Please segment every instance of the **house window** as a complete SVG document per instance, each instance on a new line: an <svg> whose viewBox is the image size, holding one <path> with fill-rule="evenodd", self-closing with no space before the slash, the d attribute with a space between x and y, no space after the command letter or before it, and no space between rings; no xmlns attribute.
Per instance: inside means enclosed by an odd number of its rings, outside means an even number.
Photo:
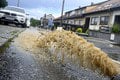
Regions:
<svg viewBox="0 0 120 80"><path fill-rule="evenodd" d="M98 17L92 17L91 20L91 25L97 25L98 21Z"/></svg>
<svg viewBox="0 0 120 80"><path fill-rule="evenodd" d="M75 20L74 24L77 25L79 25L79 20Z"/></svg>
<svg viewBox="0 0 120 80"><path fill-rule="evenodd" d="M69 24L74 24L74 20L69 20Z"/></svg>
<svg viewBox="0 0 120 80"><path fill-rule="evenodd" d="M100 25L108 25L109 20L109 16L101 16L100 19Z"/></svg>

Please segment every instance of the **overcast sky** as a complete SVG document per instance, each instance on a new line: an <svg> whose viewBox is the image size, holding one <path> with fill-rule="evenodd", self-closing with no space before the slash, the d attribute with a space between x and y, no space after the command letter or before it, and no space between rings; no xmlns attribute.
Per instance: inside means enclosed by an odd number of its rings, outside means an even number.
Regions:
<svg viewBox="0 0 120 80"><path fill-rule="evenodd" d="M60 16L61 12L61 10L62 0L20 0L20 7L25 8L28 13L32 16L37 17L35 18L40 18L42 16L46 13L47 14L54 14L52 15L56 17ZM96 3L101 2L106 0L65 0L65 10L63 11L68 11L79 7L79 6L83 7L82 6L90 5L92 1L93 2ZM17 5L17 1L19 0L7 0L9 5L12 6L16 6Z"/></svg>

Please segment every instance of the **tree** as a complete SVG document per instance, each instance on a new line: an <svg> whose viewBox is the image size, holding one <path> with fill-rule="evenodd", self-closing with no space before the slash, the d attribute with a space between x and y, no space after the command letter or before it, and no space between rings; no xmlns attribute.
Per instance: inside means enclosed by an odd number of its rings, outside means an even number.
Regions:
<svg viewBox="0 0 120 80"><path fill-rule="evenodd" d="M34 26L39 26L41 24L40 21L41 20L37 20L33 18L31 18L30 22L32 27L33 26L36 27Z"/></svg>
<svg viewBox="0 0 120 80"><path fill-rule="evenodd" d="M0 0L0 8L3 8L7 6L8 4L9 3L5 0Z"/></svg>

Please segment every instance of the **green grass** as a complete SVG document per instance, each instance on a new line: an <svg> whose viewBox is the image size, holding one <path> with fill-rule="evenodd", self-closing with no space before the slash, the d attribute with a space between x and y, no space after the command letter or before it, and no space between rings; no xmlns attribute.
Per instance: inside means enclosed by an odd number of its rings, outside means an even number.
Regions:
<svg viewBox="0 0 120 80"><path fill-rule="evenodd" d="M1 46L0 47L0 54L2 54L8 47L9 49L9 46L11 42L13 39L12 37L11 39L9 39L6 43Z"/></svg>
<svg viewBox="0 0 120 80"><path fill-rule="evenodd" d="M17 31L13 31L9 34L14 35L19 31L15 30Z"/></svg>

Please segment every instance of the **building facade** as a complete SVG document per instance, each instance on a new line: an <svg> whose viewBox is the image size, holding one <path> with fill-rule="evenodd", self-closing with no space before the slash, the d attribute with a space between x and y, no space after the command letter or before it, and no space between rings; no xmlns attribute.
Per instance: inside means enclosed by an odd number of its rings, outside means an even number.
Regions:
<svg viewBox="0 0 120 80"><path fill-rule="evenodd" d="M46 28L51 27L55 24L53 24L54 16L52 14L46 15L46 13L43 17L42 16L40 20L41 22L41 27L45 27Z"/></svg>
<svg viewBox="0 0 120 80"><path fill-rule="evenodd" d="M116 23L120 24L120 0L107 0L109 1L105 1L100 3L94 4L92 3L91 5L83 7L80 7L76 9L66 12L65 13L63 20L63 27L65 27L65 29L73 30L74 32L78 27L79 29L79 27L83 29L84 33L88 28L90 30L101 31L110 33L111 31L112 26L113 28L114 23ZM54 20L55 25L57 23L59 25L58 23L60 23L60 18L58 18Z"/></svg>

